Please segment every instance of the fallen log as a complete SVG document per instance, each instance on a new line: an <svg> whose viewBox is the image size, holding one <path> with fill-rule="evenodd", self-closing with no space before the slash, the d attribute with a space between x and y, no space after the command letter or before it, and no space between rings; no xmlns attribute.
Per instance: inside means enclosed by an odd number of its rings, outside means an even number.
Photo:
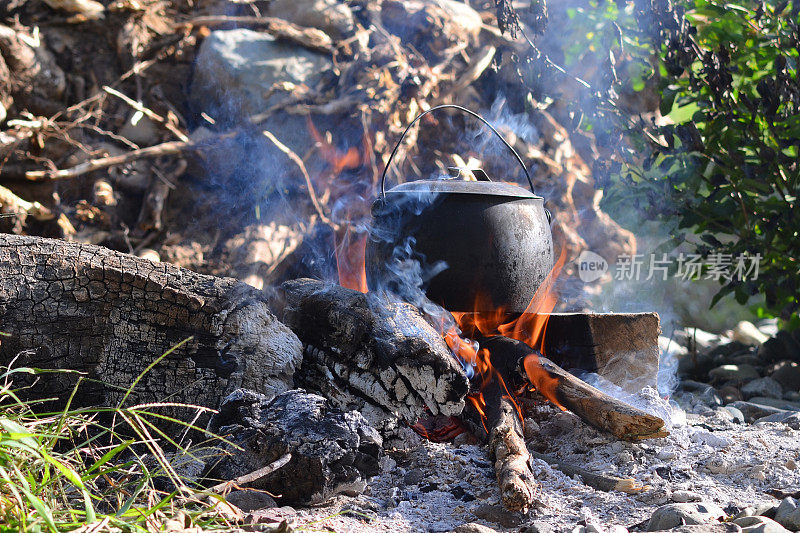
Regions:
<svg viewBox="0 0 800 533"><path fill-rule="evenodd" d="M171 348L189 338L142 377L128 401L143 403L170 401L216 408L223 398L237 388L246 387L271 397L293 387L293 373L301 358L301 345L297 337L270 312L263 293L233 279L202 275L164 263L156 263L100 247L49 239L0 234L0 332L0 364L55 369L67 369L73 372L38 374L35 387L22 393L49 398L67 398L81 376L85 378L75 399L83 404L117 406L139 374ZM193 413L182 411L173 415L192 418Z"/></svg>
<svg viewBox="0 0 800 533"><path fill-rule="evenodd" d="M309 279L299 279L284 283L275 300L275 314L296 333L305 346L302 366L296 377L299 384L335 401L342 409L358 409L372 422L382 425L387 421L387 414L412 423L425 414L455 415L462 411L468 386L466 374L445 343L440 333L429 325L415 307L374 293L365 294L336 285Z"/></svg>
<svg viewBox="0 0 800 533"><path fill-rule="evenodd" d="M498 335L480 340L481 347L490 351L492 364L508 382L510 388L520 384L520 376L532 384L541 393L558 405L569 410L590 424L623 440L640 440L668 436L662 419L627 404L589 385L560 367L521 341Z"/></svg>

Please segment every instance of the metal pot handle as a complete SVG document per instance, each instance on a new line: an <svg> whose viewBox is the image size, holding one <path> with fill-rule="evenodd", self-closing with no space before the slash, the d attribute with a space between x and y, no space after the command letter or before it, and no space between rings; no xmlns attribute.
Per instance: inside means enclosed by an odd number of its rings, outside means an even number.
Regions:
<svg viewBox="0 0 800 533"><path fill-rule="evenodd" d="M479 120L491 130L503 143L512 153L523 169L531 190L534 195L535 193L531 177L523 161L517 152L489 122L478 114L468 109L458 105L452 104L442 104L425 111L419 115L407 126L391 153L381 177L381 197L385 197L385 180L387 171L406 134L416 122L426 115L435 111L443 109L454 109L459 110Z"/></svg>

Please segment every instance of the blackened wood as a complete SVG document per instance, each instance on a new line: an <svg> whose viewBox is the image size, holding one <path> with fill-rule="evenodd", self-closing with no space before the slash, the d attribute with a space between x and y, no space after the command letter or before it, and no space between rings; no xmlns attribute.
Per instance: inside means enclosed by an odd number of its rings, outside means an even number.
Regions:
<svg viewBox="0 0 800 533"><path fill-rule="evenodd" d="M14 365L78 371L90 379L80 387L76 400L83 404L116 405L139 374L174 345L193 337L154 367L141 380L128 402L182 402L217 408L221 399L240 386L273 396L292 387L293 370L300 363L302 346L296 336L271 313L263 293L235 280L202 275L163 263L156 263L96 246L41 238L0 234L0 331L7 335L0 337L0 365L7 365L16 357ZM36 386L22 393L66 399L77 382L78 372L37 375ZM194 413L183 408L174 415L192 418ZM24 375L15 375L17 386Z"/></svg>
<svg viewBox="0 0 800 533"><path fill-rule="evenodd" d="M412 423L427 412L431 414L456 415L462 411L468 387L466 374L445 343L441 334L433 328L412 305L395 301L376 293L364 293L308 278L284 282L275 303L276 313L298 336L304 345L304 359L298 378L302 385L336 401L341 407L358 408L362 405L377 407L384 416L388 413Z"/></svg>

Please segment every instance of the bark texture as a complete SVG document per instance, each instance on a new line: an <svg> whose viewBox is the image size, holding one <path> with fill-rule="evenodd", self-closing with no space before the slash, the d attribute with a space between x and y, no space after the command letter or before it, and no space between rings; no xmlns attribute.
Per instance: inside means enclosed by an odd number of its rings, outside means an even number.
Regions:
<svg viewBox="0 0 800 533"><path fill-rule="evenodd" d="M303 363L297 378L301 384L335 401L343 408L358 409L376 424L389 414L413 423L427 411L433 414L455 415L461 412L468 387L466 374L436 330L428 324L416 308L408 304L392 301L376 293L368 294L310 279L300 279L284 283L278 316L297 333L305 348Z"/></svg>
<svg viewBox="0 0 800 533"><path fill-rule="evenodd" d="M0 364L6 365L20 353L14 365L79 371L92 379L81 385L77 398L82 404L115 405L138 375L162 354L186 338L192 338L161 361L143 377L129 401L140 402L171 401L217 407L224 396L242 386L272 397L293 387L293 373L302 358L302 347L297 337L271 313L263 293L233 279L202 275L163 263L156 263L96 246L31 237L0 234L0 330L9 336L0 337ZM78 373L49 373L37 377L36 386L28 390L39 397L67 397L78 379Z"/></svg>

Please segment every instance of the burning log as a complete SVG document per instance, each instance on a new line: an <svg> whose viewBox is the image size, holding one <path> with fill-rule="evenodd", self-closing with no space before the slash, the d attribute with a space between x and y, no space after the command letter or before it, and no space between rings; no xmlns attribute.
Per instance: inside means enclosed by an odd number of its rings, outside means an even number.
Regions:
<svg viewBox="0 0 800 533"><path fill-rule="evenodd" d="M432 414L455 415L462 411L468 387L466 374L439 334L412 305L394 301L377 293L365 293L310 279L297 279L283 284L274 305L276 314L298 335L304 346L304 360L296 378L304 386L334 400L343 408L357 408L363 412L377 409L376 418L383 423L388 413L412 423L428 412Z"/></svg>
<svg viewBox="0 0 800 533"><path fill-rule="evenodd" d="M525 376L528 381L541 393L556 404L571 411L590 424L623 440L640 440L667 436L663 420L625 403L587 384L560 367L523 342L499 335L481 340L481 346L490 352L492 364L498 372L513 383L514 374Z"/></svg>

